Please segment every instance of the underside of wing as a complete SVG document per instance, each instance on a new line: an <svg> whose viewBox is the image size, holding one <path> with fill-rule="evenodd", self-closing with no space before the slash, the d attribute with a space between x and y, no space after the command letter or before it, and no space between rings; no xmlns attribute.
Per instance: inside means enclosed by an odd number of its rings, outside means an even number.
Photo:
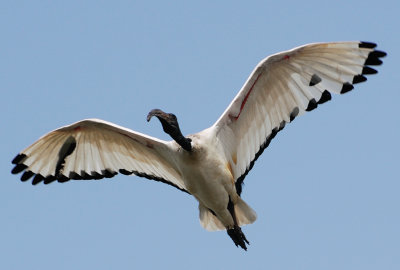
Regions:
<svg viewBox="0 0 400 270"><path fill-rule="evenodd" d="M43 182L47 184L54 181L63 182L70 180L86 180L108 178L112 177L118 173L127 174L133 174L169 184L183 191L187 192L179 172L174 165L172 149L168 147L168 143L102 120L94 119L87 119L55 130L47 134L16 156L12 162L15 166L11 173L22 173L21 180L26 181L33 177L32 184Z"/></svg>
<svg viewBox="0 0 400 270"><path fill-rule="evenodd" d="M239 195L241 193L243 180L257 159L275 136L289 122L302 113L313 110L319 105L331 99L331 93L342 94L352 90L354 84L366 81L365 75L377 73L371 66L382 64L381 57L386 56L384 52L375 50L376 44L365 42L336 42L334 43L320 43L310 44L270 56L259 63L254 70L243 87L226 110L214 125L219 141L223 146L226 157L230 162L236 181L236 188Z"/></svg>

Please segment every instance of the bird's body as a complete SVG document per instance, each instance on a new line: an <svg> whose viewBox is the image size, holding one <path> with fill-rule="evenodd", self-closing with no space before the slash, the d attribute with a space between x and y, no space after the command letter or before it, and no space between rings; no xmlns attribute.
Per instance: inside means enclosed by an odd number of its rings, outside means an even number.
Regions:
<svg viewBox="0 0 400 270"><path fill-rule="evenodd" d="M235 205L240 198L236 191L235 181L229 161L221 154L220 147L215 140L215 136L207 129L195 135L189 136L192 140L193 149L192 152L181 152L181 155L178 155L179 159L178 165L182 173L182 178L185 179L185 185L187 189L199 202L200 207L205 211L210 210L216 215L223 226L219 225L216 229L223 229L227 227L233 227L234 223L232 217L227 208L229 200ZM215 228L204 226L210 230L214 230ZM212 222L209 220L202 220L205 222Z"/></svg>
<svg viewBox="0 0 400 270"><path fill-rule="evenodd" d="M234 192L234 182L233 177L225 165L226 162L216 149L215 141L214 143L211 138L202 136L192 136L192 144L193 150L190 152L181 152L181 155L178 155L179 160L178 165L185 183L187 189L196 199L207 207L217 212L218 208L220 204L220 200L225 200L221 194L232 194Z"/></svg>
<svg viewBox="0 0 400 270"><path fill-rule="evenodd" d="M110 178L118 173L131 174L166 183L192 195L198 200L201 225L208 230L221 230L225 229L236 245L246 249L247 240L241 230L240 226L254 222L257 214L240 198L243 180L252 168L255 162L279 131L301 114L311 110L331 99L331 93L343 94L353 89L353 85L365 81L367 75L377 73L371 66L380 65L386 53L375 50L376 44L365 42L310 43L309 44L267 57L258 64L240 91L217 121L210 127L193 135L183 136L175 115L154 108L147 116L148 122L154 116L160 120L164 131L172 137L173 141L163 141L114 124L103 120L95 119L83 120L50 132L16 156L12 162L15 166L11 173L23 173L20 180L25 181L33 177L32 184L43 182L47 184L54 181L83 180Z"/></svg>

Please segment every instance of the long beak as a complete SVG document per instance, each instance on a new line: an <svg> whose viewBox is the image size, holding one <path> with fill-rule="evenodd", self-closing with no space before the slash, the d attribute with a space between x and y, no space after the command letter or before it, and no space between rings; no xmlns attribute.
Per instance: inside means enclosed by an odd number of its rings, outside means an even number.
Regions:
<svg viewBox="0 0 400 270"><path fill-rule="evenodd" d="M159 109L154 109L150 111L147 116L147 121L149 122L153 116L165 118L166 114L166 113Z"/></svg>

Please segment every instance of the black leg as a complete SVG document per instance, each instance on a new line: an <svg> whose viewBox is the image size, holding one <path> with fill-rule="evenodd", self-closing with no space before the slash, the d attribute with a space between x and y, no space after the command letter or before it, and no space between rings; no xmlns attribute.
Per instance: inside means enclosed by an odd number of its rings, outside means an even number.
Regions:
<svg viewBox="0 0 400 270"><path fill-rule="evenodd" d="M249 244L249 242L246 238L241 229L238 225L235 212L234 210L234 206L232 202L229 197L229 202L227 208L231 215L234 221L234 227L232 228L227 228L227 232L237 247L238 246L239 246L245 250L247 250L246 243Z"/></svg>

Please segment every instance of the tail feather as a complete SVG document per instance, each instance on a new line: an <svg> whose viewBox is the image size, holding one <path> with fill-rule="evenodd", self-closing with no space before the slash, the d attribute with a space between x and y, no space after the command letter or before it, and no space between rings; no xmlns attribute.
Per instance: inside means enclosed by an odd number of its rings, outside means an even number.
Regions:
<svg viewBox="0 0 400 270"><path fill-rule="evenodd" d="M207 208L201 204L199 204L199 212L200 222L203 228L209 231L225 230L225 227L217 217Z"/></svg>
<svg viewBox="0 0 400 270"><path fill-rule="evenodd" d="M257 219L257 215L255 211L244 201L239 197L238 196L238 200L234 206L234 208L238 225L241 226L249 224L251 224Z"/></svg>
<svg viewBox="0 0 400 270"><path fill-rule="evenodd" d="M238 196L238 200L234 206L235 211L238 225L241 226L252 223L256 220L257 216L256 212L245 202ZM199 203L199 212L200 222L203 228L209 231L225 230L226 228L216 216L206 207Z"/></svg>

